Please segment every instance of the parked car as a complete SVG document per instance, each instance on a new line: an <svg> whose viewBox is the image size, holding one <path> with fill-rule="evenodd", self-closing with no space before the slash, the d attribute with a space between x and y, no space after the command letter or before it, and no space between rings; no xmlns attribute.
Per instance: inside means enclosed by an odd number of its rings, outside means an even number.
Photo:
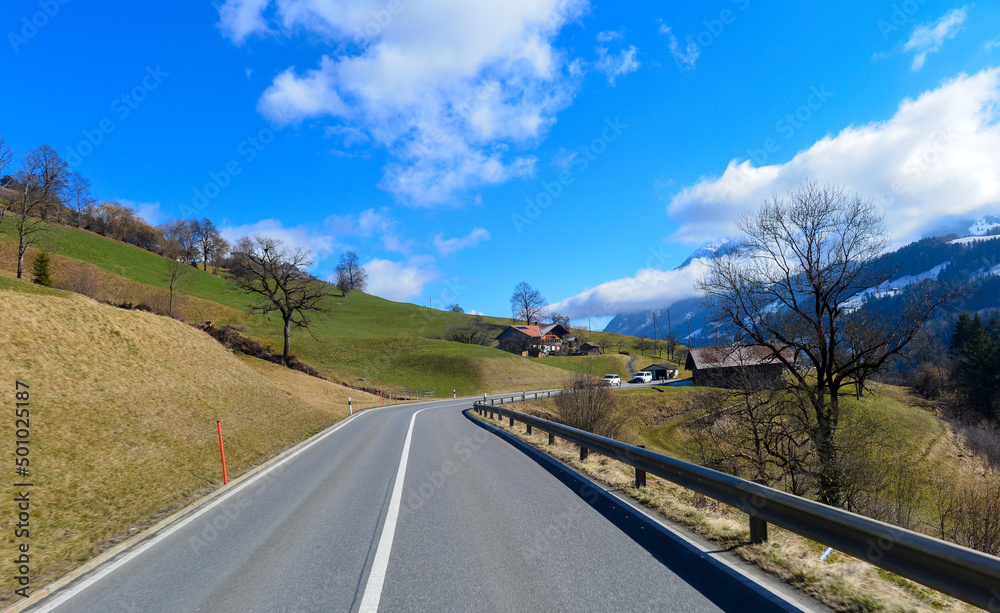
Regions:
<svg viewBox="0 0 1000 613"><path fill-rule="evenodd" d="M648 371L637 371L635 377L635 381L638 383L649 383L653 381L652 373Z"/></svg>
<svg viewBox="0 0 1000 613"><path fill-rule="evenodd" d="M621 387L621 379L619 375L615 374L606 374L603 379L607 383L612 386L616 386Z"/></svg>

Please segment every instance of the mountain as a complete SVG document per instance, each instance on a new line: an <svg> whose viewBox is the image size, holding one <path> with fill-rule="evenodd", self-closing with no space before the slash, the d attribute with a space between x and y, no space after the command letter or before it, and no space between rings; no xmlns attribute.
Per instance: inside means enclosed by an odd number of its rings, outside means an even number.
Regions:
<svg viewBox="0 0 1000 613"><path fill-rule="evenodd" d="M887 308L898 298L905 296L907 286L920 281L929 280L958 284L965 287L967 296L962 302L949 308L948 313L964 309L974 311L1000 307L1000 216L987 216L961 226L961 232L921 239L882 256L882 261L897 271L890 281L876 288L872 288L851 298L847 307L860 308L869 304L874 308ZM696 346L707 342L709 314L699 298L689 298L665 306L657 310L616 315L606 326L605 331L629 335L663 338L668 332L668 318L675 338L686 344L689 323L692 342ZM709 257L726 243L706 244L694 252L678 269L689 266L696 258Z"/></svg>

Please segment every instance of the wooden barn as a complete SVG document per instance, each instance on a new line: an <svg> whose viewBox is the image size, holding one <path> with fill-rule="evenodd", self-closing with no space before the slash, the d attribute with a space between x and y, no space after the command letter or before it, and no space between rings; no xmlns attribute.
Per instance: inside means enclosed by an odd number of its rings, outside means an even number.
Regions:
<svg viewBox="0 0 1000 613"><path fill-rule="evenodd" d="M770 348L760 345L737 345L733 346L714 346L690 349L688 355L685 368L692 371L692 378L695 385L728 388L740 387L746 382L755 387L764 387L780 384L785 368L784 364ZM783 349L780 355L790 362L794 362L794 352L790 349Z"/></svg>

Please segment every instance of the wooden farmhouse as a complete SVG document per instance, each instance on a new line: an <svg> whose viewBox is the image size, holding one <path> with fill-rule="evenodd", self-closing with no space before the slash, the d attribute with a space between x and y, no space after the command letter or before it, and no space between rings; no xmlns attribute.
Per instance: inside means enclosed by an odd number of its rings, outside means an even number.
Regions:
<svg viewBox="0 0 1000 613"><path fill-rule="evenodd" d="M507 327L497 338L499 348L508 351L534 357L548 355L561 355L567 353L563 340L570 332L560 324L549 324L544 326L532 325L515 325Z"/></svg>

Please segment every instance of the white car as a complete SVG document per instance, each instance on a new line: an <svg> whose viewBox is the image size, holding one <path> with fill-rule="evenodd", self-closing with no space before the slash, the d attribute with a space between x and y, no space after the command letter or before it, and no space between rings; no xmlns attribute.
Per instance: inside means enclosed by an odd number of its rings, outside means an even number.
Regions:
<svg viewBox="0 0 1000 613"><path fill-rule="evenodd" d="M648 383L652 382L652 373L648 371L638 371L635 375L635 381L639 383Z"/></svg>
<svg viewBox="0 0 1000 613"><path fill-rule="evenodd" d="M616 386L621 387L621 379L619 375L615 374L606 374L603 379L607 383L611 386Z"/></svg>

